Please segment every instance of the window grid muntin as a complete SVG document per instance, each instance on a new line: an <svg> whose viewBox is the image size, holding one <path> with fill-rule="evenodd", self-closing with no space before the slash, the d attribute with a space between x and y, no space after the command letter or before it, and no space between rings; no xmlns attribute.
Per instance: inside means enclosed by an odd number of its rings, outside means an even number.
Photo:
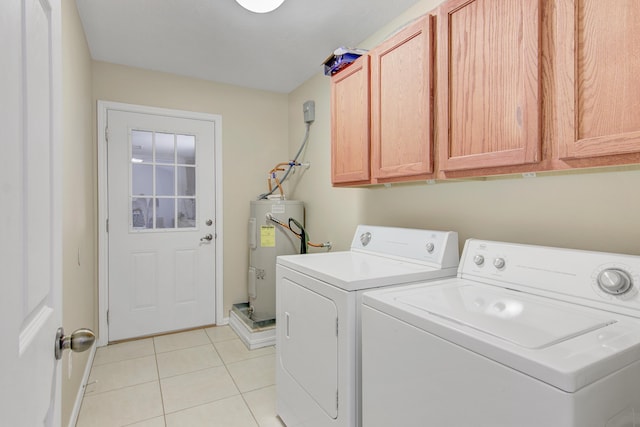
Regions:
<svg viewBox="0 0 640 427"><path fill-rule="evenodd" d="M130 158L130 176L129 197L130 215L129 219L130 231L135 232L147 232L189 230L196 229L197 219L197 194L198 190L197 165L197 141L196 136L185 133L176 133L160 132L136 129L132 129L129 146ZM133 188L135 183L134 168L138 164L149 165L152 169L152 195L133 194ZM151 133L151 162L134 157L134 139L136 133L142 134ZM173 168L173 195L158 195L158 166L167 166ZM164 223L158 228L158 211L160 200L173 200L173 208L172 227L167 227ZM173 163L168 161L169 156L158 156L157 135L171 135L173 140ZM147 208L145 213L146 219L144 227L136 227L135 224L139 222L136 217L136 209L140 209L140 202L134 208L134 202L139 199L148 199ZM180 190L178 186L178 171L183 168L188 192L190 190L188 181L191 177L193 194L179 195ZM191 218L180 217L180 206L185 208L186 204L181 204L180 200L191 200ZM184 155L186 162L178 162L179 155L178 140L182 146L187 146L187 155L189 150L188 142L191 141L191 156ZM187 176L189 168L193 170L190 177Z"/></svg>

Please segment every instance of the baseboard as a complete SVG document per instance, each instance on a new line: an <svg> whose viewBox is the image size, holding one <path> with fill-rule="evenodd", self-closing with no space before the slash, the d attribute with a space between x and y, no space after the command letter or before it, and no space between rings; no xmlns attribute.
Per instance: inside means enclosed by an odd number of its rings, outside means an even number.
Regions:
<svg viewBox="0 0 640 427"><path fill-rule="evenodd" d="M81 385L79 388L69 422L69 427L74 427L77 423L77 421L81 407L85 389L88 382L96 351L97 347L96 345L93 345L90 352L81 383ZM72 357L71 352L68 357Z"/></svg>

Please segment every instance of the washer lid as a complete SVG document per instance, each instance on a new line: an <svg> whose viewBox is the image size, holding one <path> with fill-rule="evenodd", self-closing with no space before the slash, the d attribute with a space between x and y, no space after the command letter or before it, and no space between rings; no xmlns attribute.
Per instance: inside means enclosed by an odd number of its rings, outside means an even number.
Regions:
<svg viewBox="0 0 640 427"><path fill-rule="evenodd" d="M460 278L450 278L430 282L365 292L363 296L364 309L374 309L440 338L489 359L570 393L580 389L639 360L640 350L640 320L618 314Z"/></svg>
<svg viewBox="0 0 640 427"><path fill-rule="evenodd" d="M615 321L597 312L585 312L568 305L564 306L553 305L539 298L531 298L519 292L506 293L502 290L473 286L468 284L451 287L435 287L415 295L404 295L397 298L398 302L463 325L529 349L541 349L603 327Z"/></svg>

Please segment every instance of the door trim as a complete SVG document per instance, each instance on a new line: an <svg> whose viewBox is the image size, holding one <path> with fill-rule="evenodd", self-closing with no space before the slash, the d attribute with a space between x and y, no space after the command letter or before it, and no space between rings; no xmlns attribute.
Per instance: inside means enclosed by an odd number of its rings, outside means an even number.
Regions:
<svg viewBox="0 0 640 427"><path fill-rule="evenodd" d="M114 110L145 114L169 116L189 119L210 121L214 123L215 186L215 220L216 224L215 255L216 267L215 271L216 325L226 324L228 320L223 317L223 220L222 173L222 116L213 114L161 108L98 100L97 105L97 113L98 189L98 334L97 346L104 346L108 344L108 336L107 311L109 306L108 295L108 235L106 229L106 224L108 209L107 176L107 148L106 135L108 110Z"/></svg>

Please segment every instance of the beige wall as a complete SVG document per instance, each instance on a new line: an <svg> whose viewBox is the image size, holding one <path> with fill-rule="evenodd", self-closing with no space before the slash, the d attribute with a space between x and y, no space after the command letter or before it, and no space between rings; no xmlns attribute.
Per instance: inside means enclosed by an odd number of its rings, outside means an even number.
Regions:
<svg viewBox="0 0 640 427"><path fill-rule="evenodd" d="M289 94L289 151L294 154L304 129L301 110L305 99L316 99L316 117L306 158L313 165L295 186L295 197L307 203L307 230L313 239L329 239L336 242L336 249L347 249L355 226L359 223L452 230L459 232L461 244L470 237L583 249L619 252L640 255L640 171L637 167L621 168L617 171L584 172L527 178L517 177L462 182L395 184L388 188L382 186L348 189L330 189L330 137L329 78L319 73ZM440 1L424 0L361 43L360 47L372 48L406 22L433 9Z"/></svg>
<svg viewBox="0 0 640 427"><path fill-rule="evenodd" d="M63 112L63 269L63 325L67 333L83 326L97 331L97 251L95 195L96 191L96 154L93 142L94 129L91 90L91 59L74 0L62 0ZM62 425L68 425L90 352L78 353L65 352L62 362ZM68 357L72 357L72 373L68 372Z"/></svg>
<svg viewBox="0 0 640 427"><path fill-rule="evenodd" d="M349 188L335 188L331 187L330 166L330 93L329 78L319 74L308 81L289 95L289 147L290 157L294 156L298 150L303 139L305 127L302 108L304 101L315 100L315 120L311 125L309 139L305 150L299 161L310 162L310 169L298 169L285 186L289 198L305 202L306 230L312 242L331 242L334 250L343 250L349 248L354 230L354 225L361 221L363 214L361 210L365 190ZM310 252L321 252L326 250L310 248Z"/></svg>
<svg viewBox="0 0 640 427"><path fill-rule="evenodd" d="M248 264L247 223L249 215L249 202L267 190L267 172L279 162L287 160L288 122L287 95L244 88L101 62L93 62L93 101L102 100L222 115L223 208L224 260L224 317L226 317L233 303L248 301L246 280Z"/></svg>

